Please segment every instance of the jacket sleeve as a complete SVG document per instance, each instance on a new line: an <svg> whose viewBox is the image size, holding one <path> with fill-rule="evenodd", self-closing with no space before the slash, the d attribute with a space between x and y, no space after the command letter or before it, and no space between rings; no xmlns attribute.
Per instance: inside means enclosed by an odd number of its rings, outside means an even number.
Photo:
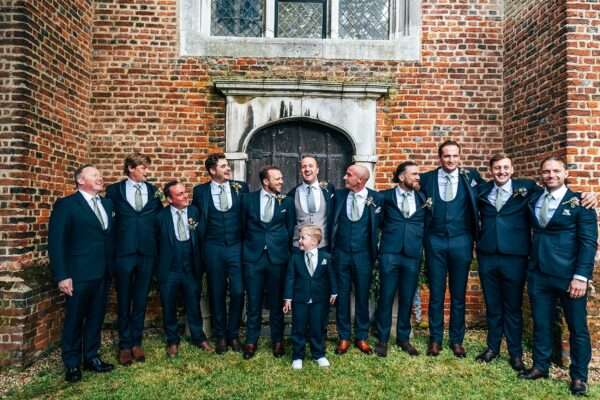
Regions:
<svg viewBox="0 0 600 400"><path fill-rule="evenodd" d="M338 294L337 283L337 275L336 270L332 262L332 258L329 254L326 259L327 259L328 267L328 271L330 282L331 295L336 295Z"/></svg>
<svg viewBox="0 0 600 400"><path fill-rule="evenodd" d="M596 213L594 209L587 209L580 207L577 218L577 228L576 232L577 238L577 260L576 264L575 275L580 275L585 277L588 279L592 279L594 265L594 261L597 248L598 230L598 223Z"/></svg>
<svg viewBox="0 0 600 400"><path fill-rule="evenodd" d="M54 281L57 282L70 278L70 274L66 262L67 251L66 250L67 240L69 236L70 227L69 208L64 199L60 199L55 202L49 223L48 244L48 249L52 273Z"/></svg>
<svg viewBox="0 0 600 400"><path fill-rule="evenodd" d="M296 222L296 215L295 208L293 203L290 199L290 197L286 197L285 201L286 200L288 204L288 211L286 217L286 224L288 232L289 242L290 248L291 248L293 240L294 231Z"/></svg>
<svg viewBox="0 0 600 400"><path fill-rule="evenodd" d="M293 300L294 278L295 278L294 261L295 257L291 256L289 260L287 268L285 283L284 287L283 300Z"/></svg>

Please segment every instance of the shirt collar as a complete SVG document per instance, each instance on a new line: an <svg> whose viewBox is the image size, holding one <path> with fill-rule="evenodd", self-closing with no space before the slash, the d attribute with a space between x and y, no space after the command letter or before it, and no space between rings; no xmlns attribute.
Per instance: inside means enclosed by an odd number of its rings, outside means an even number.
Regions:
<svg viewBox="0 0 600 400"><path fill-rule="evenodd" d="M273 196L273 197L277 196L273 193L268 192L263 189L265 188L261 188L260 193L260 197L263 198L268 195L269 196Z"/></svg>
<svg viewBox="0 0 600 400"><path fill-rule="evenodd" d="M220 191L220 185L225 185L225 190L227 191L229 188L229 181L226 181L221 184L211 180L210 184L212 192L213 191Z"/></svg>
<svg viewBox="0 0 600 400"><path fill-rule="evenodd" d="M127 180L127 184L131 186L132 187L136 187L134 186L140 184L142 189L146 185L142 184L145 182L136 182L132 180L132 179L128 177Z"/></svg>
<svg viewBox="0 0 600 400"><path fill-rule="evenodd" d="M175 207L171 205L170 206L172 215L177 216L177 214L179 210ZM187 207L184 208L180 210L184 211L183 212L183 215L186 215L187 213Z"/></svg>
<svg viewBox="0 0 600 400"><path fill-rule="evenodd" d="M551 198L555 200L559 200L563 198L568 190L567 186L563 184L560 188L552 192L548 192L547 187L544 191L544 196L548 193L552 194L551 195Z"/></svg>
<svg viewBox="0 0 600 400"><path fill-rule="evenodd" d="M78 190L83 196L88 203L94 198L99 198L99 196L98 195L94 196L82 190Z"/></svg>
<svg viewBox="0 0 600 400"><path fill-rule="evenodd" d="M365 186L361 191L355 193L355 196L361 198L366 198L368 194L368 190ZM351 193L353 193L352 191Z"/></svg>
<svg viewBox="0 0 600 400"><path fill-rule="evenodd" d="M310 185L305 182L302 183L302 184L305 190L306 189L310 186L314 189L318 189L320 187L319 184L318 180L314 180L316 181L311 184Z"/></svg>
<svg viewBox="0 0 600 400"><path fill-rule="evenodd" d="M512 179L509 179L504 185L500 186L498 186L494 181L494 186L496 190L501 190L508 193L512 193Z"/></svg>
<svg viewBox="0 0 600 400"><path fill-rule="evenodd" d="M459 168L457 168L453 171L449 173L444 170L443 168L439 168L438 172L438 176L440 176L444 178L447 176L450 176L453 180L457 178L458 178L459 170Z"/></svg>
<svg viewBox="0 0 600 400"><path fill-rule="evenodd" d="M313 261L314 259L316 263L316 256L318 256L318 248L314 248L314 249L304 252L307 253L311 253L313 256Z"/></svg>
<svg viewBox="0 0 600 400"><path fill-rule="evenodd" d="M402 196L404 192L409 194L409 196L414 194L414 190L409 190L407 191L403 189L399 186L396 186L396 189L399 196Z"/></svg>

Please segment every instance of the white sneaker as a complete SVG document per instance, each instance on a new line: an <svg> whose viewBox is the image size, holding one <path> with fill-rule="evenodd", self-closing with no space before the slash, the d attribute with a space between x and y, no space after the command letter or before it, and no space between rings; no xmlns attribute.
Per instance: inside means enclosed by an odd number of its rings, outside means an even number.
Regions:
<svg viewBox="0 0 600 400"><path fill-rule="evenodd" d="M293 360L292 365L292 369L293 369L297 370L302 369L303 365L303 360L301 359L295 359L297 360Z"/></svg>
<svg viewBox="0 0 600 400"><path fill-rule="evenodd" d="M322 357L316 360L316 361L319 367L326 368L330 367L330 364L326 357Z"/></svg>

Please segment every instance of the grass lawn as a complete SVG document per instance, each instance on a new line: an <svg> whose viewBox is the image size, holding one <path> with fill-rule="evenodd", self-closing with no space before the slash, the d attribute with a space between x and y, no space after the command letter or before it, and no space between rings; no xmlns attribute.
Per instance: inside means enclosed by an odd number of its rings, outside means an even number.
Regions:
<svg viewBox="0 0 600 400"><path fill-rule="evenodd" d="M30 382L18 389L8 390L7 398L22 399L46 398L65 399L359 399L545 399L570 398L564 370L553 369L552 374L563 378L526 382L519 380L507 362L506 356L488 365L477 364L473 359L483 348L482 334L475 332L468 335L465 343L468 353L467 359L456 359L446 347L438 358L423 356L412 358L392 346L387 359L364 355L354 348L345 356L336 356L333 351L336 343L328 341L328 357L332 365L330 369L321 369L309 359L305 359L304 370L291 371L291 350L288 346L288 356L276 360L270 353L268 343L263 342L257 355L251 361L244 361L240 354L229 352L222 356L205 353L182 342L179 358L172 360L166 359L160 335L150 335L145 342L147 361L127 368L119 366L110 374L94 374L86 371L81 382L71 385L64 382L62 367L58 360L37 372ZM114 348L108 343L103 349L104 359L116 364ZM426 347L426 336L417 336L414 343L423 354ZM589 398L600 398L600 383L591 386Z"/></svg>

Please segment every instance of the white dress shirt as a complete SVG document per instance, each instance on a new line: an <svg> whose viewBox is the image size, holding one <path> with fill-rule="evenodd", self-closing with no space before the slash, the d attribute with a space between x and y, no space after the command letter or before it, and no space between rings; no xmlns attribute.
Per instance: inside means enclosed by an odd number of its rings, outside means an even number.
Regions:
<svg viewBox="0 0 600 400"><path fill-rule="evenodd" d="M178 231L178 220L179 218L178 213L179 209L171 205L170 207L171 211L174 229L177 240L182 241L188 240L190 238L189 233L189 228L187 212L187 207L181 210L183 212L181 216L185 229L187 237L183 238L180 237Z"/></svg>
<svg viewBox="0 0 600 400"><path fill-rule="evenodd" d="M448 202L453 200L456 196L458 188L459 178L459 168L456 169L450 173L448 173L441 168L438 171L438 183L439 193L442 200ZM452 188L452 198L448 199L445 198L447 181L446 176L450 177Z"/></svg>
<svg viewBox="0 0 600 400"><path fill-rule="evenodd" d="M367 188L363 188L362 190L356 193L356 197L360 218L362 217L367 197L368 197L368 192ZM346 208L348 220L351 218L352 202L352 193L354 192L349 192L346 203Z"/></svg>
<svg viewBox="0 0 600 400"><path fill-rule="evenodd" d="M86 192L81 190L78 191L83 195L83 196L86 202L90 207L95 216L96 214L94 210L94 205L92 199L96 198L97 200L96 202L99 210L101 214L103 220L103 224L105 229L108 228L108 217L106 212L98 195L94 196L93 196Z"/></svg>
<svg viewBox="0 0 600 400"><path fill-rule="evenodd" d="M134 185L140 185L141 192L142 196L142 208L147 204L148 200L148 190L147 185L143 182L135 182L129 178L126 180L125 189L127 202L135 209L135 195L136 189Z"/></svg>
<svg viewBox="0 0 600 400"><path fill-rule="evenodd" d="M397 205L398 209L402 212L403 211L402 207L403 199L403 193L408 193L409 215L409 217L413 215L416 211L416 202L414 190L408 191L406 191L398 186L396 188L396 192L395 192L397 200Z"/></svg>
<svg viewBox="0 0 600 400"><path fill-rule="evenodd" d="M509 200L512 195L512 181L510 178L504 185L498 186L494 181L494 188L490 192L488 196L488 200L491 204L495 206L496 202L497 195L499 192L503 202L503 206Z"/></svg>
<svg viewBox="0 0 600 400"><path fill-rule="evenodd" d="M219 196L221 192L220 184L213 181L211 181L210 185L211 195L215 208L220 211L228 211L220 209L220 200ZM231 187L228 181L227 181L222 184L224 187L227 197L230 209L232 205L232 200Z"/></svg>
<svg viewBox="0 0 600 400"><path fill-rule="evenodd" d="M316 181L309 185L303 182L298 188L299 198L301 207L304 212L308 213L307 195L308 187L311 185L312 189L311 193L314 198L315 204L315 212L319 211L320 207L321 195L320 197L321 189L319 183Z"/></svg>

